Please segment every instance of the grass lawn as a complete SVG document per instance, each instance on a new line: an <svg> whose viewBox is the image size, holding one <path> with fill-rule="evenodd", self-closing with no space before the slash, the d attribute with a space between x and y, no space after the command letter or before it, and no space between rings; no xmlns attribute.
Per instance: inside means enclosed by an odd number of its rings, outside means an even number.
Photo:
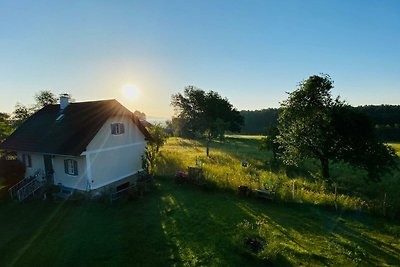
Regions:
<svg viewBox="0 0 400 267"><path fill-rule="evenodd" d="M360 212L336 212L312 205L278 202L271 202L237 196L233 191L218 188L235 188L240 184L252 183L253 188L257 186L252 177L283 176L261 168L270 157L271 153L257 150L258 141L252 137L232 136L224 143L213 143L211 150L211 158L205 159L205 147L199 142L176 138L171 138L161 152L157 170L158 174L154 188L143 197L131 201L123 200L110 204L92 201L52 201L30 200L21 204L3 200L7 192L0 189L0 218L0 266L264 266L274 264L278 266L319 266L323 265L340 266L400 266L400 223L373 217ZM202 166L209 180L218 185L206 191L190 185L177 185L172 178L177 170L184 170L196 162ZM275 248L276 256L267 261L263 255L252 252L244 246L244 237L253 237L254 233L264 239L267 248ZM253 168L242 168L241 161L248 161Z"/></svg>
<svg viewBox="0 0 400 267"><path fill-rule="evenodd" d="M177 185L169 177L160 177L151 191L142 198L131 201L120 201L111 205L97 202L72 202L32 200L22 204L10 202L3 203L0 207L0 266L201 266L264 266L268 263L243 250L236 238L240 229L236 226L245 220L252 223L261 220L275 235L282 249L274 263L279 266L301 265L314 266L324 265L343 266L400 265L399 225L357 213L342 214L309 206L295 204L287 205L240 197L228 192L214 191L204 191L189 185Z"/></svg>
<svg viewBox="0 0 400 267"><path fill-rule="evenodd" d="M395 150L397 155L400 156L400 143L391 143L387 144L389 145Z"/></svg>

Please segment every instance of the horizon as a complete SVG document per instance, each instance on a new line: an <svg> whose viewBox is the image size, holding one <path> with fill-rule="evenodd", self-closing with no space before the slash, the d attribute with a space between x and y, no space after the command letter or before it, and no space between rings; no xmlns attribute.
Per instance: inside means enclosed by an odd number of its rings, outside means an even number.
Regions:
<svg viewBox="0 0 400 267"><path fill-rule="evenodd" d="M298 83L312 75L323 73L329 74L336 83L331 95L340 97L352 106L369 105L400 105L400 81L398 77L400 70L400 52L396 46L400 41L400 1L355 1L344 3L311 0L304 2L289 0L280 2L254 1L247 2L217 1L175 1L167 2L154 0L150 3L123 1L116 3L89 1L73 3L45 1L0 3L1 18L0 23L0 54L2 58L0 65L0 112L12 113L17 102L27 105L34 104L34 94L42 90L49 90L56 94L67 92L79 102L103 99L116 99L129 109L144 112L147 116L157 118L169 118L175 114L170 104L171 95L180 92L188 85L193 85L206 91L213 90L229 100L237 110L257 110L279 107L279 103L287 98L286 92L291 92L297 88Z"/></svg>

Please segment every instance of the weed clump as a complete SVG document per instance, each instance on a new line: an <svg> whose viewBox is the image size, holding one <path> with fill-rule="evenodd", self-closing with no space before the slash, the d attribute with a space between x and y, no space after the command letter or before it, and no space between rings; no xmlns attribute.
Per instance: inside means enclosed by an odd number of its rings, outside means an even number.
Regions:
<svg viewBox="0 0 400 267"><path fill-rule="evenodd" d="M241 252L245 254L251 255L259 259L268 261L273 262L281 252L283 249L282 240L282 236L275 230L265 221L259 220L254 223L249 222L248 220L245 220L236 225L237 233L235 237L235 242Z"/></svg>

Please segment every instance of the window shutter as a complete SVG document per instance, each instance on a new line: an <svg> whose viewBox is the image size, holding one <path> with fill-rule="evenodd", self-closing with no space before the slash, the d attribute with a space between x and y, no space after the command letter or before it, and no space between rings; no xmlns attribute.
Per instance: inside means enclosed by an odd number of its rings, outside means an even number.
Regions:
<svg viewBox="0 0 400 267"><path fill-rule="evenodd" d="M78 170L77 161L74 160L73 162L74 164L74 175L78 175Z"/></svg>
<svg viewBox="0 0 400 267"><path fill-rule="evenodd" d="M32 156L28 155L28 166L31 167L32 167L32 164L31 157Z"/></svg>
<svg viewBox="0 0 400 267"><path fill-rule="evenodd" d="M114 134L115 134L115 130L113 129L115 129L114 124L111 124L111 133Z"/></svg>
<svg viewBox="0 0 400 267"><path fill-rule="evenodd" d="M26 166L26 154L23 154L22 156L22 160L25 166Z"/></svg>
<svg viewBox="0 0 400 267"><path fill-rule="evenodd" d="M123 123L121 123L120 126L120 132L121 134L125 133L125 128Z"/></svg>
<svg viewBox="0 0 400 267"><path fill-rule="evenodd" d="M64 163L65 173L68 174L68 160L64 160Z"/></svg>

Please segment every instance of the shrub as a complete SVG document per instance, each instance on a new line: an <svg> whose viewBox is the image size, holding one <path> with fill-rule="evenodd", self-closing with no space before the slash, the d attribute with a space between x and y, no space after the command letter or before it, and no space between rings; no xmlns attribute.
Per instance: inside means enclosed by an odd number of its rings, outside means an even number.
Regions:
<svg viewBox="0 0 400 267"><path fill-rule="evenodd" d="M4 159L0 159L0 177L2 177L6 180L3 182L8 185L13 184L14 184L23 178L25 173L25 167L23 163L18 160L10 160L6 159L2 158Z"/></svg>

